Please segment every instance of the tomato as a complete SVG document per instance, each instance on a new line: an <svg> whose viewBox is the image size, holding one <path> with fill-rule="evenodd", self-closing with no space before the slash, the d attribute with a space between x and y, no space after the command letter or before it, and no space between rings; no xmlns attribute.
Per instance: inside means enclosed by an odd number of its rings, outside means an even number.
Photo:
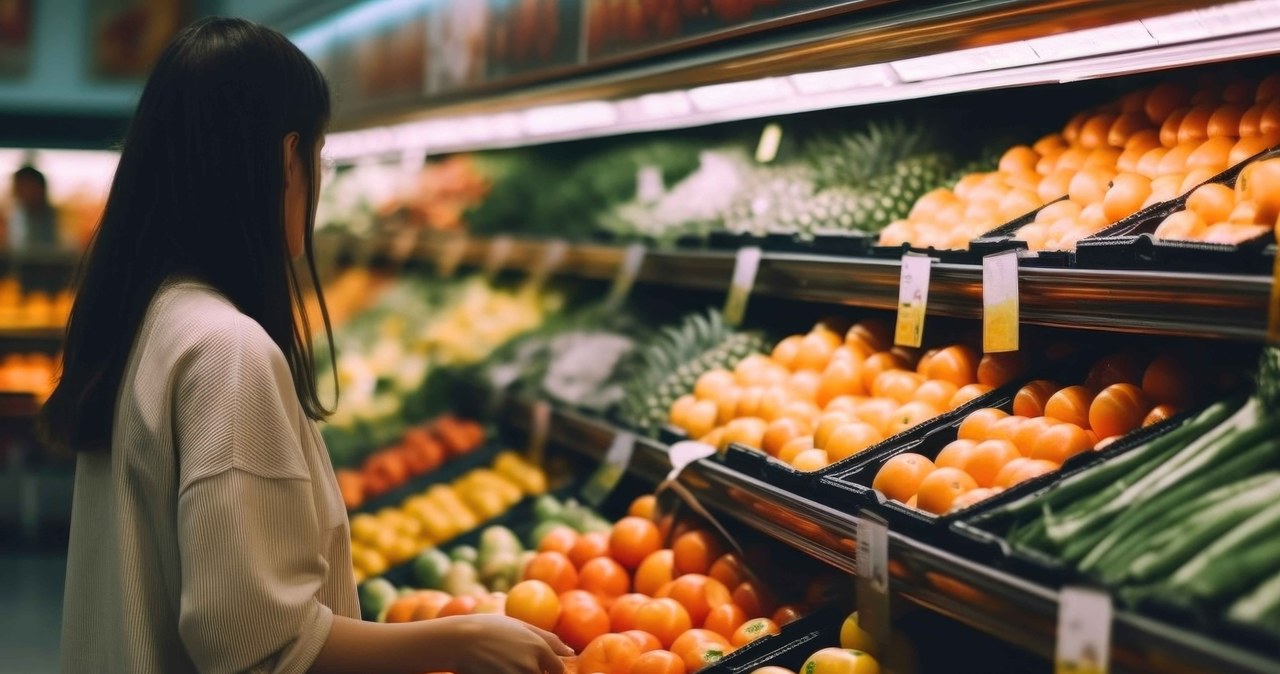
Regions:
<svg viewBox="0 0 1280 674"><path fill-rule="evenodd" d="M657 637L664 647L668 647L684 632L692 628L692 621L686 609L676 600L668 598L660 598L651 600L640 606L635 615L635 628L649 633Z"/></svg>
<svg viewBox="0 0 1280 674"><path fill-rule="evenodd" d="M725 657L732 649L730 643L722 636L712 631L700 629L693 629L685 632L672 644L671 650L684 661L686 668L691 672L695 672L707 665L717 662Z"/></svg>
<svg viewBox="0 0 1280 674"><path fill-rule="evenodd" d="M773 621L766 618L757 618L742 624L732 635L731 643L736 647L740 647L755 640L780 633L780 627Z"/></svg>
<svg viewBox="0 0 1280 674"><path fill-rule="evenodd" d="M511 617L548 631L555 629L562 610L559 596L551 586L541 580L528 580L515 585L507 595L506 614Z"/></svg>
<svg viewBox="0 0 1280 674"><path fill-rule="evenodd" d="M659 592L658 597L669 597L681 603L688 612L694 625L702 626L712 609L732 601L729 589L720 582L700 574L687 574L678 578Z"/></svg>

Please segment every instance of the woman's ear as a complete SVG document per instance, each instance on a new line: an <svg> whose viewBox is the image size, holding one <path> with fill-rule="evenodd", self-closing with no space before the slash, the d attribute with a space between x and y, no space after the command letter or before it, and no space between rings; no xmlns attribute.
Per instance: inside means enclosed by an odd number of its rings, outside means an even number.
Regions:
<svg viewBox="0 0 1280 674"><path fill-rule="evenodd" d="M284 183L286 187L290 187L290 183L295 171L298 167L296 165L299 160L298 152L297 152L300 140L300 136L298 132L289 132L284 138L282 142L282 165L284 169Z"/></svg>

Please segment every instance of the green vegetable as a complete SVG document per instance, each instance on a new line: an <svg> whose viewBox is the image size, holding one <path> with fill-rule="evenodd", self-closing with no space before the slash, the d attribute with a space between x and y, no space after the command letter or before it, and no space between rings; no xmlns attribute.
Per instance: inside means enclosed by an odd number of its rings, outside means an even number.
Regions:
<svg viewBox="0 0 1280 674"><path fill-rule="evenodd" d="M1175 573L1168 584L1187 599L1207 602L1221 598L1233 598L1280 569L1280 502L1273 499L1270 504L1214 542Z"/></svg>
<svg viewBox="0 0 1280 674"><path fill-rule="evenodd" d="M1280 571L1278 571L1248 594L1231 606L1227 614L1230 619L1243 623L1256 625L1280 635Z"/></svg>

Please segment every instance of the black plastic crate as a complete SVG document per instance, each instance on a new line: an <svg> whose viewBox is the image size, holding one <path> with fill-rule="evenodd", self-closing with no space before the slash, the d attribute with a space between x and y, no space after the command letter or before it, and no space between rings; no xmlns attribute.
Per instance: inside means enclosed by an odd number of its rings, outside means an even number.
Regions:
<svg viewBox="0 0 1280 674"><path fill-rule="evenodd" d="M808 657L821 648L837 645L845 613L835 606L828 606L782 627L779 634L761 638L734 651L721 661L700 670L700 674L747 674L765 666L781 666L798 671Z"/></svg>

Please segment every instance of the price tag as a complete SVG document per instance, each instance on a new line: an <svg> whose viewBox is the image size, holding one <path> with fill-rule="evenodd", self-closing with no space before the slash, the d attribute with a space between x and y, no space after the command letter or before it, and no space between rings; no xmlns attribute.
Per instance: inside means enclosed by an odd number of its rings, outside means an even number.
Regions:
<svg viewBox="0 0 1280 674"><path fill-rule="evenodd" d="M917 348L921 346L927 306L932 262L932 258L924 255L909 253L902 258L897 319L894 345Z"/></svg>
<svg viewBox="0 0 1280 674"><path fill-rule="evenodd" d="M1062 589L1059 598L1059 611L1055 660L1055 674L1106 674L1109 670L1112 617L1112 604L1110 594L1091 587L1067 586Z"/></svg>
<svg viewBox="0 0 1280 674"><path fill-rule="evenodd" d="M528 460L535 465L543 465L549 436L552 412L551 406L547 401L539 399L534 401L531 406L529 434L529 444L527 450Z"/></svg>
<svg viewBox="0 0 1280 674"><path fill-rule="evenodd" d="M733 275L723 311L726 322L730 325L737 326L741 324L754 286L762 255L760 247L744 247L737 251Z"/></svg>
<svg viewBox="0 0 1280 674"><path fill-rule="evenodd" d="M436 266L437 277L444 279L449 279L455 275L465 256L468 245L468 238L464 233L450 237L441 243Z"/></svg>
<svg viewBox="0 0 1280 674"><path fill-rule="evenodd" d="M497 236L490 240L484 267L484 275L491 279L501 272L510 256L514 247L514 241L508 236Z"/></svg>
<svg viewBox="0 0 1280 674"><path fill-rule="evenodd" d="M1267 338L1269 343L1275 344L1280 343L1280 251L1278 251L1273 268L1273 278L1270 299L1270 303Z"/></svg>
<svg viewBox="0 0 1280 674"><path fill-rule="evenodd" d="M636 197L639 202L651 204L661 199L666 190L662 170L657 166L647 165L637 169L636 184Z"/></svg>
<svg viewBox="0 0 1280 674"><path fill-rule="evenodd" d="M531 274L529 280L530 285L535 288L541 288L561 265L567 257L569 249L569 245L567 241L560 239L549 242L545 247L541 258Z"/></svg>
<svg viewBox="0 0 1280 674"><path fill-rule="evenodd" d="M621 309L625 304L643 266L647 250L642 244L631 244L626 247L621 264L606 301L606 305L615 311Z"/></svg>
<svg viewBox="0 0 1280 674"><path fill-rule="evenodd" d="M990 353L1014 351L1019 350L1019 300L1017 251L1011 250L983 257L983 332L984 352Z"/></svg>
<svg viewBox="0 0 1280 674"><path fill-rule="evenodd" d="M770 123L764 127L757 148L755 156L757 162L764 164L772 162L777 157L783 135L783 131L780 125L776 123Z"/></svg>
<svg viewBox="0 0 1280 674"><path fill-rule="evenodd" d="M588 480L582 491L582 499L593 507L599 508L614 490L627 471L634 451L636 438L632 433L623 431L617 434L604 456L601 464Z"/></svg>
<svg viewBox="0 0 1280 674"><path fill-rule="evenodd" d="M891 618L889 610L889 577L888 560L889 544L887 523L879 517L869 513L863 513L856 518L856 580L858 616L859 624L879 643L888 644L891 636Z"/></svg>

